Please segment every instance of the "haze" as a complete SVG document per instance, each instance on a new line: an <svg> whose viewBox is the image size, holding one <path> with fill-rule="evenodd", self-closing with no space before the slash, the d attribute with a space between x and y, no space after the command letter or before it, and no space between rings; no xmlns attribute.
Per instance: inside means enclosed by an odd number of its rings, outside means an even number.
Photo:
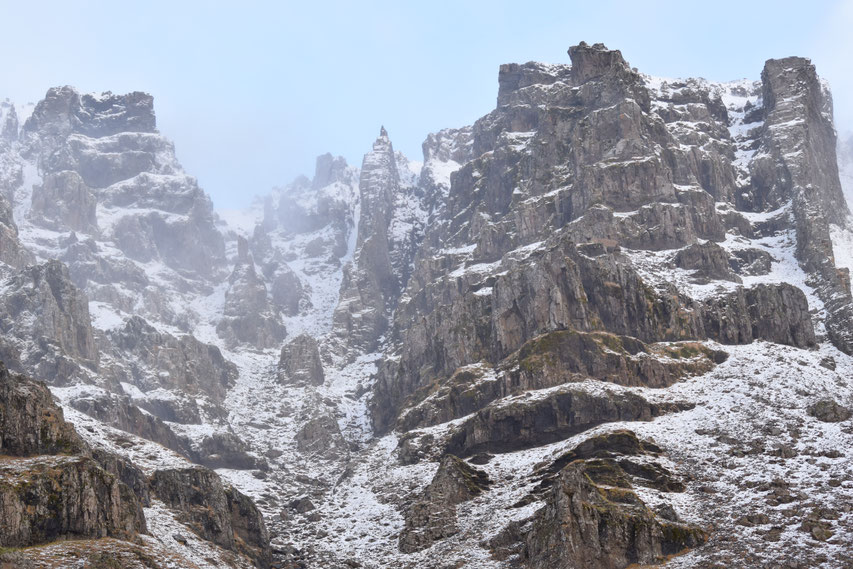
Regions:
<svg viewBox="0 0 853 569"><path fill-rule="evenodd" d="M218 208L244 207L252 198L303 173L311 175L315 156L325 152L338 153L357 166L384 124L396 148L417 161L421 158L420 144L430 131L469 124L494 107L500 63L529 61L567 62L566 47L583 40L621 49L627 60L644 72L669 77L700 75L713 80L758 78L766 58L800 55L812 58L820 73L833 87L839 132L853 126L853 83L847 58L853 51L853 0L813 2L806 11L799 2L752 3L724 2L696 5L680 2L484 2L374 2L369 7L349 2L181 2L120 3L100 1L82 2L3 3L1 98L34 103L53 85L71 84L83 91L147 91L154 95L160 130L175 141L179 160L210 194Z"/></svg>

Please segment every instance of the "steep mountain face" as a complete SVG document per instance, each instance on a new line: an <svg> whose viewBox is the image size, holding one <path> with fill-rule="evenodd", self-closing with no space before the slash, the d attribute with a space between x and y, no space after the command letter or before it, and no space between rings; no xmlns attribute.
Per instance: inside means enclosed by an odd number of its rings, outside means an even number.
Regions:
<svg viewBox="0 0 853 569"><path fill-rule="evenodd" d="M0 462L0 525L2 529L0 563L15 567L53 567L69 563L69 559L98 564L111 558L123 567L145 567L190 566L193 560L170 550L162 535L158 541L149 535L146 518L154 504L148 490L150 484L157 498L201 490L196 480L172 480L162 471L156 471L150 483L142 471L120 456L90 447L64 419L62 410L56 406L47 387L24 376L15 376L0 364L0 450L5 457ZM231 508L219 508L225 519L217 526L222 536L201 536L229 549L235 549L234 538L239 534L249 548L250 557L261 567L269 567L268 537L262 519L248 498L228 487L227 494ZM217 474L205 469L198 469L219 493L225 495ZM75 540L77 547L43 545L69 539ZM195 508L209 508L205 502L211 497L205 496L195 501ZM170 503L176 509L188 509L187 505ZM240 531L232 529L232 523L241 522Z"/></svg>
<svg viewBox="0 0 853 569"><path fill-rule="evenodd" d="M136 493L140 512L135 526L121 516L99 523L111 537L92 547L134 557L120 526L156 548L158 563L180 554L199 566L354 567L732 567L846 567L852 535L853 315L849 271L853 264L853 228L846 199L852 192L853 143L836 140L829 91L807 59L768 60L758 81L715 82L651 78L631 68L619 51L582 43L569 49L570 64L507 64L499 69L497 107L472 125L428 135L420 164L395 151L384 127L358 169L329 154L318 157L313 179L301 178L261 199L248 212L214 214L210 201L178 164L171 144L158 134L150 95L82 95L70 88L53 89L31 110L0 104L0 355L9 367L48 382L84 441L66 433L74 467L76 480L91 480L99 468ZM15 415L0 414L3 448L13 448L23 432ZM52 405L44 390L20 400Z"/></svg>

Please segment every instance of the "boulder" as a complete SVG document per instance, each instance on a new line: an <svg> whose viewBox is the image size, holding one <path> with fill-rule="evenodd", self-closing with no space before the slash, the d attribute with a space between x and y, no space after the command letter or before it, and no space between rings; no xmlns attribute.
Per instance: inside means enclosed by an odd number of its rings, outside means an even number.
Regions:
<svg viewBox="0 0 853 569"><path fill-rule="evenodd" d="M808 414L822 422L827 422L834 423L848 420L853 415L853 411L839 404L831 398L824 398L814 403L808 407Z"/></svg>

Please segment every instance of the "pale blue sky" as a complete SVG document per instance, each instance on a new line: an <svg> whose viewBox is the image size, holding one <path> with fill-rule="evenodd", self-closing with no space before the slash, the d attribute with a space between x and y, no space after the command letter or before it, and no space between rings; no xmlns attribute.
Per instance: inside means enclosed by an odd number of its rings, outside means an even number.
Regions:
<svg viewBox="0 0 853 569"><path fill-rule="evenodd" d="M811 57L834 88L839 129L853 127L853 0L798 2L531 1L307 2L125 2L108 1L0 2L0 98L36 102L51 85L71 84L83 91L147 91L154 95L160 130L175 141L179 160L212 196L217 207L238 207L301 173L312 174L315 155L330 151L357 165L384 123L396 148L419 161L421 143L429 131L469 124L495 107L498 67L501 63L530 61L567 62L566 48L583 40L621 49L628 62L646 73L665 76L701 76L715 80L758 77L766 58L799 55Z"/></svg>

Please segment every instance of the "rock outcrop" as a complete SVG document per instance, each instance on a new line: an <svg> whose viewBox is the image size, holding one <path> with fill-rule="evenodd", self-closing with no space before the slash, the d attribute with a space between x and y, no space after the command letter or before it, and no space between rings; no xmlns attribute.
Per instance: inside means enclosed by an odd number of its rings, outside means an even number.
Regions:
<svg viewBox="0 0 853 569"><path fill-rule="evenodd" d="M6 459L0 463L0 501L3 518L0 523L4 530L0 539L0 547L19 547L44 543L72 537L81 538L98 538L108 536L127 538L146 530L143 512L132 491L116 477L100 468L92 459L81 456L68 457L43 456L26 459Z"/></svg>
<svg viewBox="0 0 853 569"><path fill-rule="evenodd" d="M269 537L261 514L251 501L233 488L225 488L217 475L206 468L197 467L186 469L158 470L151 479L152 494L176 511L179 519L201 537L225 548L241 552L253 559L259 568L270 567Z"/></svg>
<svg viewBox="0 0 853 569"><path fill-rule="evenodd" d="M827 307L826 327L830 338L837 347L848 354L853 353L853 301L851 294L849 273L838 269L835 264L829 229L830 224L845 226L849 210L841 187L835 149L837 145L835 129L832 123L832 99L828 91L817 75L814 65L806 58L790 57L784 59L768 60L762 73L762 90L764 102L764 124L756 157L751 163L752 191L748 195L754 208L766 210L776 209L789 202L797 238L796 254L803 268L814 276L817 292Z"/></svg>
<svg viewBox="0 0 853 569"><path fill-rule="evenodd" d="M162 388L189 397L190 401L185 403L178 409L168 409L168 400L160 402L155 399L149 404L149 411L166 420L176 422L197 422L199 414L196 399L205 395L213 404L221 404L229 387L233 386L238 374L236 366L224 358L219 348L210 344L204 344L191 335L175 336L159 331L139 316L133 316L126 321L122 327L109 331L108 335L115 359L122 363L112 368L117 380L135 385L145 394ZM182 419L181 414L191 414L197 421Z"/></svg>
<svg viewBox="0 0 853 569"><path fill-rule="evenodd" d="M582 566L591 568L614 569L627 567L633 564L657 564L666 557L703 544L707 538L702 529L661 518L650 511L632 490L629 478L620 466L608 460L588 460L569 464L561 472L542 509L533 518L532 527L526 537L524 563L526 567L543 567L566 568Z"/></svg>
<svg viewBox="0 0 853 569"><path fill-rule="evenodd" d="M300 427L295 436L297 450L304 455L315 457L321 457L326 460L341 460L348 455L348 444L341 432L336 418L327 410L323 408L323 404L318 397L306 411L305 416L300 417Z"/></svg>
<svg viewBox="0 0 853 569"><path fill-rule="evenodd" d="M585 333L561 329L531 339L493 370L488 365L478 364L461 367L448 378L438 378L412 394L397 422L397 427L404 431L438 424L468 415L503 397L530 391L552 388L568 383L582 382L591 378L626 386L668 387L680 379L706 372L727 358L724 352L711 350L700 343L646 344L634 338L597 332Z"/></svg>
<svg viewBox="0 0 853 569"><path fill-rule="evenodd" d="M19 345L18 352L25 369L36 377L59 386L74 379L85 377L87 370L97 370L99 355L92 328L87 297L72 283L67 267L58 261L51 261L43 264L30 266L8 277L5 282L6 293L0 301L0 331L4 336L16 339Z"/></svg>
<svg viewBox="0 0 853 569"><path fill-rule="evenodd" d="M335 311L335 327L348 343L359 350L372 351L377 345L377 340L388 328L389 306L400 293L401 284L399 275L394 274L391 264L391 246L389 242L389 230L392 221L394 198L401 190L401 182L395 154L387 133L383 127L380 135L374 143L373 150L364 157L359 185L361 211L354 260L345 270L340 300Z"/></svg>
<svg viewBox="0 0 853 569"><path fill-rule="evenodd" d="M144 411L132 403L128 397L110 393L92 387L68 399L68 404L76 410L97 419L105 424L148 440L153 441L188 458L192 457L192 452L187 441L183 440L162 420Z"/></svg>
<svg viewBox="0 0 853 569"><path fill-rule="evenodd" d="M280 382L288 384L297 384L318 386L324 384L324 372L317 341L313 337L304 334L294 338L282 347L278 367L278 378Z"/></svg>
<svg viewBox="0 0 853 569"><path fill-rule="evenodd" d="M270 302L266 285L256 270L253 258L248 252L248 244L243 238L238 245L238 256L233 270L228 280L229 287L226 292L223 316L217 326L217 332L225 341L228 346L233 348L241 344L247 344L262 349L278 346L286 335L286 330L280 319L280 314Z"/></svg>
<svg viewBox="0 0 853 569"><path fill-rule="evenodd" d="M77 454L83 452L85 446L72 426L65 422L62 410L56 406L48 389L44 384L28 380L23 376L10 373L0 361L0 455L23 457L36 455Z"/></svg>
<svg viewBox="0 0 853 569"><path fill-rule="evenodd" d="M853 306L849 282L851 223L838 170L850 152L836 146L830 95L808 59L768 60L760 81L715 82L645 76L605 45L580 43L567 51L570 63L501 65L496 108L469 126L440 130L424 140L422 166L395 150L384 127L358 169L328 153L317 158L313 178L300 177L243 211L214 216L210 200L178 164L173 145L157 132L152 98L144 93L83 95L69 87L52 89L32 112L0 102L0 359L47 382L80 421L91 450L65 425L46 388L0 372L0 511L0 535L16 546L72 537L132 538L146 526L138 504L148 507L151 528L191 527L141 539L191 556L201 566L255 563L261 567L451 566L624 568L657 564L692 548L679 564L706 566L846 566L844 545L853 534L844 500L849 493L851 393ZM259 505L205 468L176 465L180 458L127 434L114 433L91 418L167 446L246 490ZM125 541L115 559L137 559ZM64 554L84 564L93 558L67 548Z"/></svg>
<svg viewBox="0 0 853 569"><path fill-rule="evenodd" d="M54 403L46 385L9 372L0 363L0 529L0 547L22 547L70 538L98 538L108 536L129 538L147 530L141 505L131 489L85 454L88 450L71 425L65 422L62 411Z"/></svg>
<svg viewBox="0 0 853 569"><path fill-rule="evenodd" d="M4 263L14 268L21 268L26 265L34 263L34 257L21 245L18 235L18 229L13 217L13 213L11 205L4 195L0 192L0 263Z"/></svg>
<svg viewBox="0 0 853 569"><path fill-rule="evenodd" d="M472 467L456 456L446 455L440 462L438 469L431 482L423 492L406 510L404 528L400 535L399 542L400 550L405 553L412 553L430 547L434 542L455 534L458 530L456 520L456 505L476 497L488 489L491 482L487 474Z"/></svg>
<svg viewBox="0 0 853 569"><path fill-rule="evenodd" d="M537 398L508 398L484 408L462 423L454 430L447 444L445 452L464 457L483 451L502 452L544 445L584 431L606 422L625 421L647 421L677 407L668 408L651 404L638 395L631 393L620 394L611 392L590 393L581 388L569 385L548 391Z"/></svg>

